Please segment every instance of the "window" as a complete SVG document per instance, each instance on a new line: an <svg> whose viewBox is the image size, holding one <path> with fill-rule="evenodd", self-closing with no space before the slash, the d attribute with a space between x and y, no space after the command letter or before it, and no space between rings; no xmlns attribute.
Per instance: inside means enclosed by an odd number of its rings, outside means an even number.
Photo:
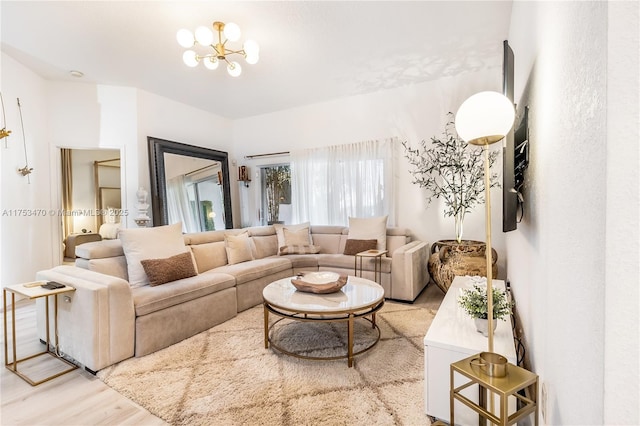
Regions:
<svg viewBox="0 0 640 426"><path fill-rule="evenodd" d="M338 225L348 225L348 217L368 217L389 215L390 223L394 223L393 182L393 170L395 146L395 140L390 139L383 141L371 141L299 151L291 153L291 177L293 214L292 218L294 222L309 222L317 224Z"/></svg>
<svg viewBox="0 0 640 426"><path fill-rule="evenodd" d="M261 202L263 215L262 224L285 223L291 223L291 179L290 166L286 164L265 166L261 168L262 198Z"/></svg>

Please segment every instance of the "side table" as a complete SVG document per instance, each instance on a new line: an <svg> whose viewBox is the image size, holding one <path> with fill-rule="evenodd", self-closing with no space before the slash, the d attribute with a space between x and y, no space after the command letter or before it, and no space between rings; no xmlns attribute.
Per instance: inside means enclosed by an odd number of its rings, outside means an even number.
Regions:
<svg viewBox="0 0 640 426"><path fill-rule="evenodd" d="M389 252L386 250L379 250L371 249L373 250L368 250L355 254L354 263L354 275L357 277L362 277L363 271L362 266L363 258L373 258L374 262L374 281L381 285L382 264L382 257ZM390 290L390 296L391 294L391 288Z"/></svg>
<svg viewBox="0 0 640 426"><path fill-rule="evenodd" d="M478 356L474 355L451 364L450 369L450 424L454 426L454 401L458 400L479 414L479 425L486 424L486 419L494 424L504 426L513 424L528 415L534 413L535 425L538 425L537 397L538 391L538 376L527 370L507 362L507 374L503 377L496 377L490 376L481 371L479 367L471 365L471 361ZM487 397L487 391L492 392L499 397L500 411L498 417L486 408ZM476 403L459 392L475 384L479 387L479 402ZM520 408L512 414L508 414L508 399L511 396L515 397L521 404ZM470 381L458 387L454 386L454 373L459 373ZM518 392L533 385L533 389L531 399L521 395Z"/></svg>
<svg viewBox="0 0 640 426"><path fill-rule="evenodd" d="M46 283L46 281L38 281L30 283L20 284L4 287L3 289L4 311L4 345L5 367L29 383L30 385L35 386L67 373L77 368L76 365L63 358L58 356L57 352L58 348L58 321L57 317L58 311L58 295L75 291L75 288L68 286L62 288L51 290L42 288L41 285ZM17 360L16 348L15 295L17 294L32 299L45 297L46 313L46 350ZM34 381L25 374L18 370L18 364L24 361L48 354L72 367L40 380ZM7 293L11 293L11 319L12 361L9 363L8 352L7 301ZM49 297L53 297L54 301L54 319L55 343L54 350L51 350L49 316Z"/></svg>

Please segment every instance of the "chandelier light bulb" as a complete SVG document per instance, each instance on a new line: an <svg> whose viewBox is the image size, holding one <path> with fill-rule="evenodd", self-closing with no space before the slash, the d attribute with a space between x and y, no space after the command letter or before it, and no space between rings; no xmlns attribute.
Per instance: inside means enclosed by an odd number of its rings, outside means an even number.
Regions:
<svg viewBox="0 0 640 426"><path fill-rule="evenodd" d="M181 46L185 48L189 48L193 46L195 40L194 37L193 33L189 30L185 29L180 29L177 33L176 37L179 44Z"/></svg>
<svg viewBox="0 0 640 426"><path fill-rule="evenodd" d="M252 65L257 63L259 59L259 55L256 53L254 54L247 54L245 59L247 63Z"/></svg>
<svg viewBox="0 0 640 426"><path fill-rule="evenodd" d="M227 69L228 73L233 77L237 77L241 74L242 70L240 64L235 61L231 61L227 67Z"/></svg>
<svg viewBox="0 0 640 426"><path fill-rule="evenodd" d="M214 70L218 68L219 64L219 60L215 57L211 56L212 57L207 57L203 59L203 63L206 68L210 70Z"/></svg>
<svg viewBox="0 0 640 426"><path fill-rule="evenodd" d="M198 64L199 60L198 60L196 52L192 50L188 50L184 52L183 56L183 60L186 65L190 67L196 67Z"/></svg>
<svg viewBox="0 0 640 426"><path fill-rule="evenodd" d="M241 35L241 33L240 29L238 25L230 22L230 23L225 24L224 29L224 34L226 38L230 41L234 42L239 40Z"/></svg>
<svg viewBox="0 0 640 426"><path fill-rule="evenodd" d="M259 46L257 42L253 40L247 40L244 42L243 49L245 52L246 56L255 56L257 57L259 53Z"/></svg>
<svg viewBox="0 0 640 426"><path fill-rule="evenodd" d="M195 38L199 44L205 46L210 46L213 42L213 35L212 31L208 28L204 26L199 26L195 31Z"/></svg>

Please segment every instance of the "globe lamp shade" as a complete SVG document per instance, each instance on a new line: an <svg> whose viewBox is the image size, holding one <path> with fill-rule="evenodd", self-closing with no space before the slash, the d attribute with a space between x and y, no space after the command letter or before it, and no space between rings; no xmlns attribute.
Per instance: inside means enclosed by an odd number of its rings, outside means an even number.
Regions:
<svg viewBox="0 0 640 426"><path fill-rule="evenodd" d="M198 60L196 52L192 50L188 50L184 52L183 56L183 60L186 65L190 67L195 67L197 66L199 61Z"/></svg>
<svg viewBox="0 0 640 426"><path fill-rule="evenodd" d="M203 59L203 63L206 68L210 70L214 70L218 68L219 64L219 60L217 58L213 57L207 57Z"/></svg>
<svg viewBox="0 0 640 426"><path fill-rule="evenodd" d="M177 32L176 38L180 46L187 48L192 47L194 43L194 36L192 32L186 29L182 29Z"/></svg>
<svg viewBox="0 0 640 426"><path fill-rule="evenodd" d="M239 26L236 24L231 22L224 25L224 34L227 39L233 42L237 41L240 39L241 33Z"/></svg>
<svg viewBox="0 0 640 426"><path fill-rule="evenodd" d="M246 62L249 64L256 64L259 60L259 55L257 54L247 54L246 57Z"/></svg>
<svg viewBox="0 0 640 426"><path fill-rule="evenodd" d="M241 74L242 70L240 65L237 61L233 61L228 64L227 69L228 73L233 77L237 77Z"/></svg>
<svg viewBox="0 0 640 426"><path fill-rule="evenodd" d="M476 145L488 145L499 141L505 137L513 125L515 114L513 103L506 97L500 93L491 91L484 91L476 94L470 97L461 105L456 114L455 119L455 127L459 137L469 143Z"/></svg>
<svg viewBox="0 0 640 426"><path fill-rule="evenodd" d="M195 38L200 45L207 46L213 44L213 35L212 31L208 28L204 26L201 26L195 29Z"/></svg>
<svg viewBox="0 0 640 426"><path fill-rule="evenodd" d="M247 40L244 42L243 49L244 51L247 56L258 56L259 52L259 47L258 43L253 40Z"/></svg>

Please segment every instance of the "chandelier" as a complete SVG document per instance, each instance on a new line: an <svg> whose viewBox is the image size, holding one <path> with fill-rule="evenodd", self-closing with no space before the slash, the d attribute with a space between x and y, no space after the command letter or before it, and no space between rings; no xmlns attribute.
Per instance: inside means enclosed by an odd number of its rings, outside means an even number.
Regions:
<svg viewBox="0 0 640 426"><path fill-rule="evenodd" d="M227 59L228 56L236 54L243 56L248 64L254 64L258 62L259 58L259 46L254 40L246 40L240 50L233 50L226 46L228 41L235 42L240 39L241 31L237 24L233 23L225 23L217 21L212 24L214 31L213 33L208 27L204 26L197 27L194 32L186 29L182 29L177 32L177 40L180 46L187 48L194 48L198 45L211 48L214 51L202 55L191 49L184 52L183 56L183 60L186 65L190 67L196 67L201 60L205 67L210 70L216 70L222 61L226 62L228 72L231 76L236 77L240 75L242 71L240 64L235 61ZM214 38L214 33L217 32L217 42Z"/></svg>

